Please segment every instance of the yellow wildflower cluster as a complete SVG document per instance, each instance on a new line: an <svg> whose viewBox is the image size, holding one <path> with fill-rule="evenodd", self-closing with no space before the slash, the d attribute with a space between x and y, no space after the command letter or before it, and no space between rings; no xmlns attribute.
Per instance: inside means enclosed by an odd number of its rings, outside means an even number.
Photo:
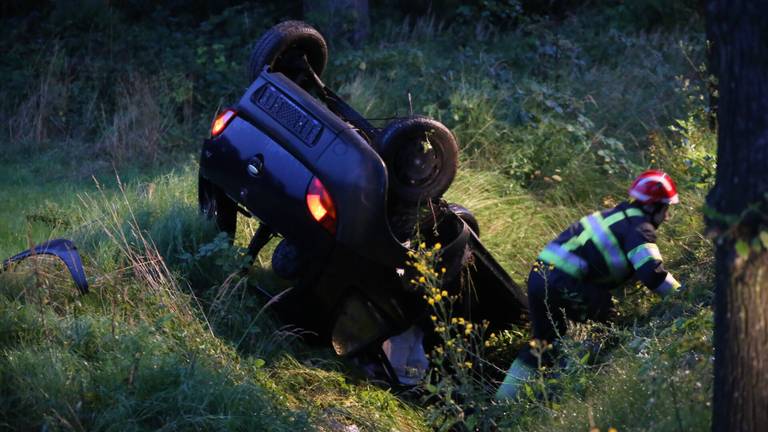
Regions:
<svg viewBox="0 0 768 432"><path fill-rule="evenodd" d="M539 272L547 270L551 271L555 269L555 265L545 263L539 260L537 260L533 263L532 267L534 271Z"/></svg>
<svg viewBox="0 0 768 432"><path fill-rule="evenodd" d="M484 346L487 347L495 346L499 344L500 340L496 334L497 333L491 332L487 340L484 341Z"/></svg>
<svg viewBox="0 0 768 432"><path fill-rule="evenodd" d="M437 288L433 287L427 287L425 290L427 294L422 297L431 305L435 305L434 304L439 302L444 299L450 299L449 294L446 290L441 290Z"/></svg>
<svg viewBox="0 0 768 432"><path fill-rule="evenodd" d="M547 340L531 339L533 340L529 341L529 346L534 350L540 350L540 352L542 352L548 350L552 348L552 344L546 341Z"/></svg>
<svg viewBox="0 0 768 432"><path fill-rule="evenodd" d="M464 326L464 335L469 336L474 328L474 324L470 323L472 322L467 321L462 317L453 317L450 321L452 325L459 326Z"/></svg>

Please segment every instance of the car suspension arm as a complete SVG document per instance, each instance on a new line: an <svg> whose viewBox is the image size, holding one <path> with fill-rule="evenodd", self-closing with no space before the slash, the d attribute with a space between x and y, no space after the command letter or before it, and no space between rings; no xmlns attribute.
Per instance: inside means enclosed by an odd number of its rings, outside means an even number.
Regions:
<svg viewBox="0 0 768 432"><path fill-rule="evenodd" d="M349 105L339 96L329 89L321 80L314 71L304 55L305 70L309 73L309 77L318 89L322 100L331 110L357 128L366 137L368 142L372 142L377 135L380 129L375 127L365 118L361 115Z"/></svg>

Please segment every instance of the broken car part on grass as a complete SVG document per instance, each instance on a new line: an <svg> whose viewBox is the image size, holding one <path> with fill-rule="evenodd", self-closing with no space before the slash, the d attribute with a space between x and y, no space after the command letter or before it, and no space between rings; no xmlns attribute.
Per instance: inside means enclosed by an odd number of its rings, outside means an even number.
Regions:
<svg viewBox="0 0 768 432"><path fill-rule="evenodd" d="M74 282L80 293L84 295L88 293L88 285L81 259L76 247L72 241L67 239L54 239L38 245L13 256L3 261L2 266L2 271L7 271L13 264L21 261L27 258L39 255L50 255L58 257L66 266Z"/></svg>

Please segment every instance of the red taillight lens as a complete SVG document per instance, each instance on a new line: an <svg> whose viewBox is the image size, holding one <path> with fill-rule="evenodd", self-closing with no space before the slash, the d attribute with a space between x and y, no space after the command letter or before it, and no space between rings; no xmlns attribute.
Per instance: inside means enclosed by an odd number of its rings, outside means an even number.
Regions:
<svg viewBox="0 0 768 432"><path fill-rule="evenodd" d="M306 201L308 209L313 218L323 226L328 231L333 235L336 231L336 223L337 219L336 210L332 198L318 178L313 178L309 185L306 195Z"/></svg>
<svg viewBox="0 0 768 432"><path fill-rule="evenodd" d="M211 136L216 137L221 134L226 127L230 122L236 115L235 111L228 109L223 112L217 116L213 123L211 130Z"/></svg>

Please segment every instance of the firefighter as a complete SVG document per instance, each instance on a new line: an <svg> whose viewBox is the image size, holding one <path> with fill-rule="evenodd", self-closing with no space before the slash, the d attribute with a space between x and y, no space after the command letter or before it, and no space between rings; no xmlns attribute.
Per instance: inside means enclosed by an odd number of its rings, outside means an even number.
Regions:
<svg viewBox="0 0 768 432"><path fill-rule="evenodd" d="M647 170L636 178L629 189L630 201L621 203L614 208L586 216L569 227L543 249L530 273L528 280L528 296L533 338L530 345L536 349L524 347L518 354L496 394L498 400L514 399L526 380L532 378L543 357L551 363L552 354L542 356L543 348L549 346L566 331L566 318L581 322L589 319L602 322L607 320L612 311L610 290L635 277L654 293L665 296L679 289L681 285L662 265L662 258L656 243L656 231L662 223L669 218L669 206L679 202L675 184L670 176L659 170Z"/></svg>

